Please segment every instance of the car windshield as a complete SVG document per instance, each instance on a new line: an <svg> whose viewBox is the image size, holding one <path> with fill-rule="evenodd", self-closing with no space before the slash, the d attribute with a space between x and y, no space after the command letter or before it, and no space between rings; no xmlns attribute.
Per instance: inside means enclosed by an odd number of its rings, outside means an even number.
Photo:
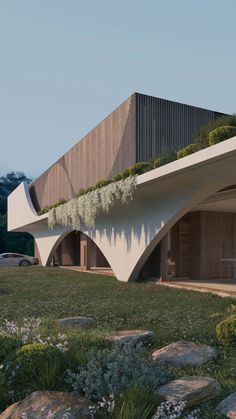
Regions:
<svg viewBox="0 0 236 419"><path fill-rule="evenodd" d="M24 255L16 253L15 254L9 253L3 253L5 254L0 254L0 257L3 258L17 258L24 257Z"/></svg>

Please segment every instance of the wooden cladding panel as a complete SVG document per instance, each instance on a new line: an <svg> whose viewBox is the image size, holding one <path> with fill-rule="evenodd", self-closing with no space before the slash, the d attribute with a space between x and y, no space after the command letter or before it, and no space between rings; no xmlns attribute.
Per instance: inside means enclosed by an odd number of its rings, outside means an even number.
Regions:
<svg viewBox="0 0 236 419"><path fill-rule="evenodd" d="M223 114L208 110L155 97L140 94L136 94L136 128L137 134L136 161L145 161L154 158L171 150L181 148L193 142L193 134L203 125L214 120Z"/></svg>
<svg viewBox="0 0 236 419"><path fill-rule="evenodd" d="M134 95L129 98L70 150L44 173L30 185L30 192L32 200L37 211L62 199L69 199L81 189L94 185L98 180L110 178L131 165L135 163L135 97Z"/></svg>
<svg viewBox="0 0 236 419"><path fill-rule="evenodd" d="M198 212L190 214L190 251L191 255L190 272L190 277L194 279L208 280L226 278L232 278L233 274L233 270L230 266L225 266L220 259L223 258L236 258L236 214L232 213L210 212Z"/></svg>
<svg viewBox="0 0 236 419"><path fill-rule="evenodd" d="M74 238L73 234L70 234L64 238L61 244L61 264L65 266L67 265L69 266L73 265L74 261Z"/></svg>
<svg viewBox="0 0 236 419"><path fill-rule="evenodd" d="M197 212L189 214L190 228L190 278L197 279L201 279L202 271L202 260L201 251L202 247L201 238L201 212ZM204 250L202 253L203 253L204 256Z"/></svg>
<svg viewBox="0 0 236 419"><path fill-rule="evenodd" d="M189 277L190 271L190 227L189 218L184 217L179 223L179 273L180 277Z"/></svg>
<svg viewBox="0 0 236 419"><path fill-rule="evenodd" d="M204 212L202 215L202 241L205 241L205 256L203 260L204 265L203 270L206 274L206 278L208 279L233 277L233 270L230 266L225 269L220 258L236 258L236 244L235 240L236 226L236 214L230 213Z"/></svg>
<svg viewBox="0 0 236 419"><path fill-rule="evenodd" d="M222 115L216 112L141 94L136 93L130 97L44 173L30 185L30 192L33 203L37 211L62 199L69 199L81 189L94 185L98 180L110 178L136 162L146 161L170 150L180 148L192 142L193 133L202 125L213 120Z"/></svg>
<svg viewBox="0 0 236 419"><path fill-rule="evenodd" d="M171 232L171 259L175 264L175 276L183 278L184 277L189 277L190 273L190 263L191 265L190 258L190 220L191 216L186 215L177 223L172 227Z"/></svg>
<svg viewBox="0 0 236 419"><path fill-rule="evenodd" d="M184 217L171 229L171 258L176 264L176 277L190 277L191 279L210 280L233 277L233 267L228 263L222 264L221 258L236 258L236 213L206 212L199 212L189 213Z"/></svg>

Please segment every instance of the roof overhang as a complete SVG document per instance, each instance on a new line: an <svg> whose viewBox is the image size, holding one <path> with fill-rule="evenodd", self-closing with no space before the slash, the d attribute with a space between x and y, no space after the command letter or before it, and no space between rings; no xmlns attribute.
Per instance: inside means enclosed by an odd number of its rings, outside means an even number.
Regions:
<svg viewBox="0 0 236 419"><path fill-rule="evenodd" d="M217 186L221 183L221 187L228 187L228 174L226 183L224 186L224 170L229 171L229 164L232 168L236 167L236 136L230 139L200 151L181 159L152 170L137 177L137 195L145 197L145 194L158 194L161 200L162 189L166 189L169 184L170 192L175 190L175 185L180 181L183 188L198 176L200 183L207 182L207 173L209 169L217 177L223 182L216 182ZM38 216L33 206L29 192L28 185L23 182L8 196L8 231L38 231L42 226L46 227L48 214ZM235 173L232 169L232 184L236 184ZM217 190L212 189L214 195Z"/></svg>

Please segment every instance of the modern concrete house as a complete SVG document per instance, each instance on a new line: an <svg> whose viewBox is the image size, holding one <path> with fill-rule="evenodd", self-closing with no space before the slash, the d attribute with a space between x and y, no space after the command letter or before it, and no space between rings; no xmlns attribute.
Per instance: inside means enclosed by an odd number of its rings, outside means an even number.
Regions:
<svg viewBox="0 0 236 419"><path fill-rule="evenodd" d="M152 170L137 177L137 186L132 199L127 205L122 205L119 201L106 213L101 212L97 217L95 227L88 227L82 224L78 230L58 225L52 231L48 227L48 214L38 215L39 211L62 200L69 200L82 189L93 185L101 179L110 179L123 170L137 162L148 161L168 151L183 147L193 142L193 135L203 124L213 121L223 114L216 112L135 93L123 103L45 172L29 185L22 183L8 198L8 231L22 231L31 233L35 240L35 252L43 265L50 265L56 257L60 265L77 266L84 270L111 269L119 281L125 281L151 277L167 279L178 278L203 279L211 281L216 278L233 278L233 264L226 267L221 259L236 259L236 137L205 149L188 156Z"/></svg>

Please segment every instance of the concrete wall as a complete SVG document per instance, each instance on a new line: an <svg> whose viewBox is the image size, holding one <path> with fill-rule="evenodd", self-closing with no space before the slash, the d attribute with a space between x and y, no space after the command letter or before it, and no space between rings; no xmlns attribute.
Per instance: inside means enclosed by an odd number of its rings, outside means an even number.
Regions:
<svg viewBox="0 0 236 419"><path fill-rule="evenodd" d="M141 175L137 179L137 189L131 202L127 205L123 205L118 201L110 210L107 215L102 213L97 217L95 228L89 229L85 226L81 225L81 231L95 243L106 258L117 278L122 281L135 280L143 266L157 245L183 216L216 192L230 185L235 184L234 175L236 164L236 137L203 150L179 160ZM72 230L59 226L52 230L48 230L47 221L47 215L39 217L35 214L26 185L21 185L8 197L8 230L13 231L23 231L30 232L35 238L43 265L48 264L54 251L63 239Z"/></svg>

